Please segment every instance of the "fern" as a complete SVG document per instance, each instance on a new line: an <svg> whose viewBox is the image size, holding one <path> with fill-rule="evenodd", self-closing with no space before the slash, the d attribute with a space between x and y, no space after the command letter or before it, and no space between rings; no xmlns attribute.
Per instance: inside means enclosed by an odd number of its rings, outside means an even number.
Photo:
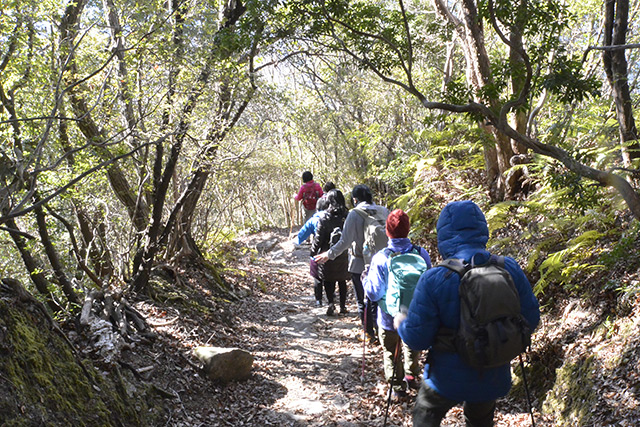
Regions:
<svg viewBox="0 0 640 427"><path fill-rule="evenodd" d="M512 208L515 206L519 206L523 204L521 202L513 201L506 201L504 202L498 203L492 206L485 214L489 229L493 230L503 228L507 226L512 215Z"/></svg>
<svg viewBox="0 0 640 427"><path fill-rule="evenodd" d="M585 250L592 246L599 239L606 235L595 230L589 230L568 242L567 247L548 256L542 263L539 269L541 275L539 280L534 288L534 292L538 295L543 293L549 284L555 282L566 287L570 287L573 278L576 273L580 272L601 270L606 266L599 264L591 264L584 261L590 256L591 250ZM574 284L572 288L578 288L578 284Z"/></svg>
<svg viewBox="0 0 640 427"><path fill-rule="evenodd" d="M629 254L633 252L638 246L638 240L640 240L640 222L636 222L635 226L625 235L620 240L611 250L601 254L599 261L603 263L607 268L611 268L619 261L629 257Z"/></svg>

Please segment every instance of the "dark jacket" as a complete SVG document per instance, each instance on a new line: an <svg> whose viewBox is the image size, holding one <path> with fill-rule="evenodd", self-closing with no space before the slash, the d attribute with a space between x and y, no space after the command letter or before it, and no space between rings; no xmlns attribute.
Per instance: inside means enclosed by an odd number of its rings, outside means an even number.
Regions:
<svg viewBox="0 0 640 427"><path fill-rule="evenodd" d="M398 329L401 339L413 350L422 350L430 348L434 343L440 326L455 330L459 327L460 305L458 290L460 280L459 276L444 267L435 267L425 272L420 278L410 305L407 317ZM473 368L463 362L457 353L443 351L431 348L429 362L425 367L424 376L427 385L445 397L457 401L479 402L490 401L507 394L511 386L510 364L482 371ZM490 254L485 250L489 235L485 217L477 205L470 201L451 202L443 209L437 224L438 248L443 259L452 258L464 259L468 263L473 256L477 265L488 261ZM514 259L505 256L505 268L511 275L520 297L521 312L533 330L538 324L540 316L538 302L534 295L530 284L524 273Z"/></svg>
<svg viewBox="0 0 640 427"><path fill-rule="evenodd" d="M337 227L342 230L348 212L337 213L330 211L324 211L320 216L316 228L316 233L311 248L311 255L312 257L329 249L330 245L330 237L333 230ZM325 281L339 281L348 280L350 277L348 270L349 259L346 251L336 258L318 266L318 278Z"/></svg>

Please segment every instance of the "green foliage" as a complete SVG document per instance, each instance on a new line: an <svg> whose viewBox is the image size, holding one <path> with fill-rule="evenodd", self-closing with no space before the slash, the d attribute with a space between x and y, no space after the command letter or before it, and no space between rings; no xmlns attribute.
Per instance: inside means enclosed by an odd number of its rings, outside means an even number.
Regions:
<svg viewBox="0 0 640 427"><path fill-rule="evenodd" d="M588 96L595 97L600 95L600 89L602 82L594 75L586 77L583 76L583 62L577 57L571 58L566 56L565 52L561 51L556 54L552 72L542 77L541 85L556 95L561 102L567 104L576 101L581 102Z"/></svg>
<svg viewBox="0 0 640 427"><path fill-rule="evenodd" d="M554 190L549 185L542 186L525 201L510 201L493 205L485 211L491 233L491 238L488 245L491 251L511 256L520 261L531 280L538 296L552 298L558 290L578 295L597 293L606 288L615 289L623 287L618 278L623 271L633 271L640 261L630 248L637 244L635 226L623 235L629 239L620 239L620 219L619 202L603 193L598 202L585 209L576 208L575 201L569 203L563 190ZM536 169L534 175L540 173L541 169Z"/></svg>
<svg viewBox="0 0 640 427"><path fill-rule="evenodd" d="M435 244L435 225L440 211L445 204L453 199L471 198L482 201L481 178L477 173L477 168L483 164L483 142L485 137L481 130L462 123L452 121L442 130L425 129L420 135L420 140L424 141L425 151L408 157L399 157L388 166L385 174L381 176L386 182L396 183L396 190L401 194L393 202L393 207L405 210L412 219L412 235Z"/></svg>
<svg viewBox="0 0 640 427"><path fill-rule="evenodd" d="M602 265L595 265L587 261L593 256L591 249L594 245L604 234L594 230L589 230L567 242L565 249L551 254L543 261L539 268L541 275L539 280L534 289L535 294L543 293L549 284L553 282L571 288L579 288L580 284L573 281L575 273L582 273L600 270L605 267Z"/></svg>
<svg viewBox="0 0 640 427"><path fill-rule="evenodd" d="M497 203L491 206L489 210L485 212L485 216L490 230L500 229L506 227L509 221L513 214L513 207L521 206L521 203L516 201L507 201L505 202Z"/></svg>
<svg viewBox="0 0 640 427"><path fill-rule="evenodd" d="M575 207L582 212L597 205L602 197L598 187L588 184L585 179L569 171L565 172L559 171L551 176L550 188L559 192L560 199L564 204Z"/></svg>
<svg viewBox="0 0 640 427"><path fill-rule="evenodd" d="M445 100L450 103L459 105L467 103L472 97L472 92L466 82L462 77L456 79L452 79L446 83L446 90L444 94Z"/></svg>
<svg viewBox="0 0 640 427"><path fill-rule="evenodd" d="M522 35L528 58L534 69L532 93L539 94L544 87L558 96L559 101L565 104L584 100L587 96L598 97L601 82L596 75L583 76L583 63L577 55L570 55L563 43L563 33L574 25L577 18L567 5L557 1L534 2L523 2L483 0L478 2L479 14L489 22L493 16L489 5L493 5L493 15L502 26L508 38L509 30ZM492 58L491 66L494 83L487 86L485 95L490 99L498 99L499 93L504 93L510 78L523 81L525 70L522 65L498 57ZM545 73L539 70L551 70Z"/></svg>
<svg viewBox="0 0 640 427"><path fill-rule="evenodd" d="M544 203L550 203L552 207L566 207L572 212L583 214L588 210L599 206L607 195L607 189L593 184L582 177L566 169L561 165L547 158L536 156L533 163L528 168L532 177L541 187L537 194L546 199ZM588 149L582 150L575 150L575 156L586 162L592 159L600 158L595 150Z"/></svg>

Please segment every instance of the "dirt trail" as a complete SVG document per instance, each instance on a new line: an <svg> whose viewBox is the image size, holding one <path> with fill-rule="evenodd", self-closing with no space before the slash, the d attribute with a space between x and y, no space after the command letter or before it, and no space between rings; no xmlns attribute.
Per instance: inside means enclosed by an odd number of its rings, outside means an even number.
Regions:
<svg viewBox="0 0 640 427"><path fill-rule="evenodd" d="M327 302L325 297L323 307L315 307L311 278L308 274L309 246L295 247L285 236L274 234L259 234L244 242L258 252L260 259L259 263L279 280L266 285L280 301L273 301L274 313L281 313L270 322L262 325L262 329L270 331L268 341L280 343L278 347L256 353L258 368L276 374L277 381L286 389L286 394L274 401L270 408L276 412L287 415L293 425L326 426L369 426L382 425L386 390L381 368L381 351L380 347L366 348L364 374L362 376L363 347L360 324L352 291L350 288L347 307L350 313L331 316L326 315ZM389 425L410 425L406 403L402 406L395 405L391 411L393 419Z"/></svg>

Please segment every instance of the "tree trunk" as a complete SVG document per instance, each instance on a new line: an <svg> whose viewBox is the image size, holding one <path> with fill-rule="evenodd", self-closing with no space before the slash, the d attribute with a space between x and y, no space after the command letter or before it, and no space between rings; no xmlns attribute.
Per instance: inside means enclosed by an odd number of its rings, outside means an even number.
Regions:
<svg viewBox="0 0 640 427"><path fill-rule="evenodd" d="M495 110L500 108L500 99L490 98L482 95L484 87L493 83L489 57L484 42L484 33L481 20L474 0L462 0L462 20L458 20L441 0L433 0L436 10L440 16L453 24L462 43L462 47L466 62L467 80L471 83L475 96L475 101L488 105ZM496 132L495 128L485 123L480 123L481 127L490 134L495 142L495 147L486 147L484 152L488 187L490 196L493 202L504 200L505 197L513 197L518 190L521 177L515 174L507 178L506 172L511 166L511 159L515 153L513 149L511 140L503 134Z"/></svg>
<svg viewBox="0 0 640 427"><path fill-rule="evenodd" d="M82 238L81 256L85 258L88 252L89 259L98 277L102 279L107 279L114 274L114 268L109 251L106 245L106 241L103 237L103 233L98 230L94 234L94 223L102 224L103 219L97 217L92 222L85 210L79 204L74 203L75 212Z"/></svg>
<svg viewBox="0 0 640 427"><path fill-rule="evenodd" d="M91 111L86 102L79 94L79 88L73 80L76 76L76 67L74 59L74 42L77 31L76 27L80 19L86 0L80 0L76 2L70 2L61 21L60 30L60 53L59 58L61 64L69 63L69 72L64 74L65 82L71 89L69 93L73 110L79 119L76 123L78 127L87 140L93 142L96 149L102 158L106 160L114 157L105 145L105 137L98 126L92 118ZM149 209L142 197L138 197L131 188L125 174L117 164L111 164L107 170L109 181L116 196L127 209L132 222L138 231L144 230L148 223Z"/></svg>
<svg viewBox="0 0 640 427"><path fill-rule="evenodd" d="M13 218L9 218L6 222L9 229L9 232L17 248L20 253L26 268L29 273L31 279L39 293L45 297L47 304L51 310L55 312L62 311L62 308L53 299L48 289L49 283L48 281L42 272L43 270L31 253L28 248L28 245L24 238L20 233L19 229Z"/></svg>
<svg viewBox="0 0 640 427"><path fill-rule="evenodd" d="M41 241L44 247L55 276L62 289L63 292L69 301L79 306L80 302L71 282L67 276L58 254L51 240L46 222L46 218L43 210L41 206L35 207L36 218ZM37 202L39 197L34 196L34 201Z"/></svg>
<svg viewBox="0 0 640 427"><path fill-rule="evenodd" d="M638 141L638 134L633 113L633 106L628 81L628 69L625 50L620 48L615 50L605 50L603 54L603 62L608 81L612 89L615 103L620 135L622 158L626 167L630 166L632 160L640 158L640 145ZM629 0L605 0L604 46L621 45L626 44L626 35L628 24Z"/></svg>
<svg viewBox="0 0 640 427"><path fill-rule="evenodd" d="M95 238L92 228L91 221L87 213L78 201L73 196L71 201L80 230L82 238L82 248L75 248L78 253L79 261L83 270L87 271L85 260L88 251L89 258L95 270L95 274L92 271L87 273L92 276L96 274L101 278L107 278L113 276L113 267L105 239L100 240ZM75 163L75 157L72 150L68 134L67 120L60 120L58 131L60 144L70 167L74 167ZM59 108L62 116L66 116L65 110L65 104L61 99ZM74 239L72 228L65 219L64 222L72 239ZM98 220L97 223L103 224L103 220ZM95 281L95 277L91 278Z"/></svg>
<svg viewBox="0 0 640 427"><path fill-rule="evenodd" d="M518 96L525 89L526 73L526 69L525 60L521 54L524 50L520 19L517 19L515 23L510 29L509 41L510 41L509 63L512 71L511 76L511 91L514 96ZM505 178L508 191L506 197L509 199L515 199L520 194L527 195L528 189L522 184L527 181L526 169L521 167L510 170ZM524 163L526 158L527 150L523 145L516 140L510 139L512 156L509 160L509 167L513 168L517 164ZM517 109L511 116L511 125L519 134L527 135L527 113L522 109ZM526 11L526 1L520 1L518 17L521 17Z"/></svg>

